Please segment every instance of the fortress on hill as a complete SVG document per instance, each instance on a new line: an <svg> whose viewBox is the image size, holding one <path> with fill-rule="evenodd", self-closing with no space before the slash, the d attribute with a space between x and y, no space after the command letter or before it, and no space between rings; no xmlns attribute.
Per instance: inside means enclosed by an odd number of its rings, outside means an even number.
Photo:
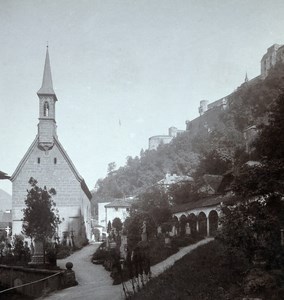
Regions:
<svg viewBox="0 0 284 300"><path fill-rule="evenodd" d="M186 121L186 130L188 131L196 132L201 125L206 127L206 130L210 131L210 128L214 128L214 123L218 122L218 113L211 113L213 112L222 111L226 109L228 105L228 99L234 92L213 102L209 103L209 100L201 100L199 108L198 109L199 115L200 116L190 121ZM258 81L263 80L267 77L271 68L278 62L284 62L284 45L275 44L268 48L266 53L263 56L261 60L261 74L249 81L247 75L243 84L252 84ZM174 127L169 127L169 135L159 135L153 136L149 138L149 150L156 150L160 144L167 144L171 142L173 138L177 136L180 133L186 131L184 130L180 130ZM247 131L246 134L250 134Z"/></svg>

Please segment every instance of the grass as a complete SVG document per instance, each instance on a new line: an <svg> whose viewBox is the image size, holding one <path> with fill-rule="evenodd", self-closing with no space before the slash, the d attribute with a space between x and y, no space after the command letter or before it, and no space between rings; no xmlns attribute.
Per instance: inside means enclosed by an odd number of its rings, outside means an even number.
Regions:
<svg viewBox="0 0 284 300"><path fill-rule="evenodd" d="M185 299L198 300L212 300L233 299L235 300L243 298L242 287L243 274L245 266L240 262L236 260L233 264L235 267L227 260L224 257L224 249L218 242L214 241L206 245L201 246L175 263L175 265L167 270L161 275L151 280L141 292L135 295L133 299L138 300L146 299L149 300L153 299L158 300L181 300Z"/></svg>

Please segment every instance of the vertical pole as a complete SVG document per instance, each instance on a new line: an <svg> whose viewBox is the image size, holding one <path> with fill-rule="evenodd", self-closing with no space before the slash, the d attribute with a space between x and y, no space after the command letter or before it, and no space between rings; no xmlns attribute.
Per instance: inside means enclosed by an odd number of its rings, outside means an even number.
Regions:
<svg viewBox="0 0 284 300"><path fill-rule="evenodd" d="M281 229L281 246L284 247L284 229Z"/></svg>

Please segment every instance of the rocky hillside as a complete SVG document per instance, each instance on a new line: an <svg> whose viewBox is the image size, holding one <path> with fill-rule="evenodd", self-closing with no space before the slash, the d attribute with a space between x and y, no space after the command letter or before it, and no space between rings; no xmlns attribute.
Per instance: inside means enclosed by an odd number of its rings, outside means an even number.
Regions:
<svg viewBox="0 0 284 300"><path fill-rule="evenodd" d="M103 201L104 199L117 198L136 194L160 180L164 177L167 172L183 175L189 175L198 176L205 173L217 174L221 174L232 166L232 162L239 158L245 151L245 147L244 130L248 127L254 125L260 125L266 121L270 106L284 88L284 64L278 63L264 80L257 79L244 83L233 92L228 98L228 104L225 110L220 107L213 108L193 121L197 124L193 130L188 130L174 139L170 144L162 145L156 150L151 150L141 151L140 157L128 157L126 165L116 170L112 171L105 178L97 181L97 190L94 194L94 201Z"/></svg>

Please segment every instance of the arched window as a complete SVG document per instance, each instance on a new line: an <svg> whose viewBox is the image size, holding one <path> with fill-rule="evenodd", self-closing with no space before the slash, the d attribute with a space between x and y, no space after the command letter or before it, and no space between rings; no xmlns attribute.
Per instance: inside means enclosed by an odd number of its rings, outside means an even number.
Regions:
<svg viewBox="0 0 284 300"><path fill-rule="evenodd" d="M49 116L49 104L46 100L46 102L44 102L44 116Z"/></svg>

